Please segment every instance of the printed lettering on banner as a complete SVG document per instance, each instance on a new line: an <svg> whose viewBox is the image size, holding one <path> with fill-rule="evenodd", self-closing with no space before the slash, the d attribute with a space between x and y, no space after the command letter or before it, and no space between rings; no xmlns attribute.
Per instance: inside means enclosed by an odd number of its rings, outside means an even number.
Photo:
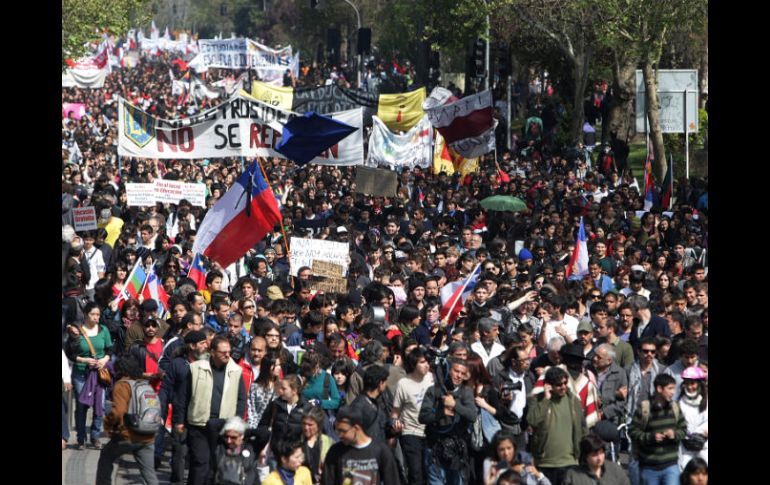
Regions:
<svg viewBox="0 0 770 485"><path fill-rule="evenodd" d="M95 230L97 229L97 220L94 206L87 206L89 207L75 208L73 209L74 223L74 228L76 232L82 231Z"/></svg>
<svg viewBox="0 0 770 485"><path fill-rule="evenodd" d="M164 180L155 180L154 182L155 196L156 202L169 203L178 203L183 197L183 187L184 183L180 181Z"/></svg>
<svg viewBox="0 0 770 485"><path fill-rule="evenodd" d="M127 203L129 207L144 207L153 206L156 204L155 191L155 186L151 183L126 183L126 192L128 200Z"/></svg>
<svg viewBox="0 0 770 485"><path fill-rule="evenodd" d="M182 199L186 199L191 205L199 207L205 207L206 185L202 183L184 183L182 187Z"/></svg>
<svg viewBox="0 0 770 485"><path fill-rule="evenodd" d="M292 273L295 277L299 268L305 266L313 268L313 262L317 260L330 262L342 266L343 270L343 276L347 275L348 266L350 261L349 248L348 243L333 242L317 239L291 238L290 242L291 262Z"/></svg>
<svg viewBox="0 0 770 485"><path fill-rule="evenodd" d="M274 157L285 159L284 155L275 150L281 139L283 125L298 114L280 109L257 100L243 90L221 104L193 116L182 119L166 120L152 116L123 99L119 99L118 156L165 159L189 159L235 157ZM328 152L314 159L313 163L344 165L361 164L363 159L363 138L360 129L354 134L342 140ZM328 115L359 128L362 123L360 109Z"/></svg>

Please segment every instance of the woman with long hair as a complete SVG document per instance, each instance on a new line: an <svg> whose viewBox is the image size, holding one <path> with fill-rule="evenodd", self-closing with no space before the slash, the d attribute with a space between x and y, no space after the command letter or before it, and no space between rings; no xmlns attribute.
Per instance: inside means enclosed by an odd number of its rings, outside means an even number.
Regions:
<svg viewBox="0 0 770 485"><path fill-rule="evenodd" d="M71 334L67 342L66 354L74 363L71 376L76 402L75 416L77 433L77 442L76 449L83 450L85 446L86 434L86 414L89 407L93 409L92 425L90 430L91 444L96 449L102 449L99 441L104 413L105 395L109 386L100 382L98 378L98 371L106 366L110 360L113 343L109 332L106 327L99 324L101 317L101 310L95 302L89 302L83 307L84 322L77 330L77 334Z"/></svg>
<svg viewBox="0 0 770 485"><path fill-rule="evenodd" d="M326 417L322 409L315 407L310 407L306 411L302 418L302 446L304 454L304 460L303 465L307 467L311 472L314 483L319 483L328 451L334 443L333 439L329 436L323 433L323 428Z"/></svg>
<svg viewBox="0 0 770 485"><path fill-rule="evenodd" d="M512 472L521 477L520 483L527 485L551 485L550 480L532 464L532 456L525 452L519 453L523 456L517 456L516 439L509 431L501 430L495 434L492 440L489 457L484 460L483 469L484 485L495 485L503 475ZM482 483L480 479L477 483Z"/></svg>
<svg viewBox="0 0 770 485"><path fill-rule="evenodd" d="M302 396L309 401L319 401L319 406L326 410L335 411L339 408L341 401L335 380L321 367L321 356L315 352L308 352L304 354L300 368L300 373L305 383L302 392Z"/></svg>
<svg viewBox="0 0 770 485"><path fill-rule="evenodd" d="M272 355L267 355L262 360L260 366L260 372L258 377L250 387L247 405L248 428L253 430L257 428L264 412L272 401L277 397L277 385L280 380L282 375L280 359Z"/></svg>
<svg viewBox="0 0 770 485"><path fill-rule="evenodd" d="M478 413L476 421L473 426L473 432L471 441L470 454L473 463L472 470L476 482L481 482L483 475L482 463L492 436L484 436L493 432L491 426L499 430L500 426L495 417L501 405L499 393L492 384L492 379L485 367L482 358L475 353L471 353L466 360L468 377L464 384L466 387L470 388L473 393ZM489 433L484 433L484 428L490 429Z"/></svg>
<svg viewBox="0 0 770 485"><path fill-rule="evenodd" d="M114 296L118 296L126 284L129 271L127 264L123 261L117 261L114 267L113 271L110 272L109 275L113 283L112 290Z"/></svg>
<svg viewBox="0 0 770 485"><path fill-rule="evenodd" d="M679 400L679 406L687 424L687 437L679 444L679 462L680 470L684 470L689 461L696 457L708 462L708 392L705 372L699 366L693 366L684 370L682 374L681 394Z"/></svg>
<svg viewBox="0 0 770 485"><path fill-rule="evenodd" d="M690 460L680 476L680 485L708 485L708 463L700 458L696 457Z"/></svg>

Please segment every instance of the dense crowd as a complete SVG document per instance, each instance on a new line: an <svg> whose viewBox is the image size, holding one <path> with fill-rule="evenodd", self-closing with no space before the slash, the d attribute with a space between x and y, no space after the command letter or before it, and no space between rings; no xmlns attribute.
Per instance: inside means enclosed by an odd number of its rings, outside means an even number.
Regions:
<svg viewBox="0 0 770 485"><path fill-rule="evenodd" d="M533 99L530 115L542 121L536 129L528 125L515 136L516 148L484 156L478 171L464 177L417 168L399 173L396 197L371 197L356 191L355 167L303 166L279 158L261 160L272 189L281 202L283 221L241 259L227 267L207 260L203 286L192 279L195 234L208 209L231 188L245 167L240 159L174 160L119 159L117 155L117 99L119 95L161 118L188 116L222 101L172 95L169 71L181 78L181 66L167 55L141 58L136 68L114 70L101 89L64 88L62 103L86 103L88 113L78 121L68 114L62 121L62 390L74 389L74 401L62 398L62 448L70 441L66 407L75 405L76 449L101 448L97 484L110 483L113 463L123 453L134 452L146 483L155 484L166 448L172 448L171 482L189 484L398 484L627 484L706 484L708 452L708 212L706 179L678 184L671 210L654 206L646 212L638 184L623 166L600 164L601 155L579 147L559 147L552 135L554 106ZM288 239L296 236L349 243L348 292L316 292L312 267L291 268ZM125 184L161 178L206 184L206 208L185 202L141 208L128 206ZM145 435L127 424L138 383L146 381L158 396L164 428ZM153 299L121 298L135 263L157 275L169 299L165 309ZM414 70L409 65L389 61L370 64L364 79L365 88L386 82L407 90L414 83ZM348 68L303 66L299 78L284 81L297 86L350 82L356 75ZM447 283L470 280L478 266L480 275L456 318L445 315L440 292ZM576 277L569 266L582 218L588 246L588 274ZM511 195L525 201L528 210L513 213L485 210L479 202L492 195ZM73 208L95 206L98 230L74 232ZM208 72L208 84L235 74L222 70Z"/></svg>

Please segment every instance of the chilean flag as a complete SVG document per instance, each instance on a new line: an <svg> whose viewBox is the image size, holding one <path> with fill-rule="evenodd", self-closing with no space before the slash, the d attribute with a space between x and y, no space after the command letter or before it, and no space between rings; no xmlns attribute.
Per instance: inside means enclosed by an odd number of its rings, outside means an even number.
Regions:
<svg viewBox="0 0 770 485"><path fill-rule="evenodd" d="M218 262L221 266L226 267L240 258L269 232L281 221L281 214L276 202L274 194L264 179L258 163L254 161L231 188L207 213L198 230L193 249L193 253L200 253Z"/></svg>
<svg viewBox="0 0 770 485"><path fill-rule="evenodd" d="M198 290L202 290L206 288L205 280L206 276L206 270L200 257L200 253L196 253L188 272L187 276L195 282Z"/></svg>
<svg viewBox="0 0 770 485"><path fill-rule="evenodd" d="M142 294L144 300L154 299L159 305L159 313L163 313L168 307L168 300L169 298L162 286L159 284L159 280L154 271L151 271L148 276Z"/></svg>
<svg viewBox="0 0 770 485"><path fill-rule="evenodd" d="M588 273L588 259L587 240L584 227L583 219L581 216L578 235L572 255L565 273L567 277L581 277Z"/></svg>
<svg viewBox="0 0 770 485"><path fill-rule="evenodd" d="M648 153L645 165L645 184L644 191L645 195L644 206L644 210L648 211L652 208L653 204L654 179L652 173L652 164L654 160L654 154L650 144L648 141L647 149Z"/></svg>
<svg viewBox="0 0 770 485"><path fill-rule="evenodd" d="M478 281L481 271L481 265L477 264L476 268L465 280L448 283L442 288L440 293L442 302L442 306L440 316L442 319L447 318L448 323L454 323L468 297L475 287Z"/></svg>

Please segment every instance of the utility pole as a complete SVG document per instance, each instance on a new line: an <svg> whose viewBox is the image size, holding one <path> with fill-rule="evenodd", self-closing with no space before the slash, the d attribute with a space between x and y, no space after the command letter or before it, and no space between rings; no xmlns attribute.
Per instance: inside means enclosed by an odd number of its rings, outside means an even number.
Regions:
<svg viewBox="0 0 770 485"><path fill-rule="evenodd" d="M490 77L490 18L488 14L486 17L486 37L485 60L485 90L491 88Z"/></svg>
<svg viewBox="0 0 770 485"><path fill-rule="evenodd" d="M361 83L362 74L361 70L362 58L362 54L357 54L357 87L360 87ZM360 14L358 10L354 4L349 0L344 1L349 4L354 10L356 14L357 20L357 25L358 29L357 34L359 36L361 28L361 23Z"/></svg>

